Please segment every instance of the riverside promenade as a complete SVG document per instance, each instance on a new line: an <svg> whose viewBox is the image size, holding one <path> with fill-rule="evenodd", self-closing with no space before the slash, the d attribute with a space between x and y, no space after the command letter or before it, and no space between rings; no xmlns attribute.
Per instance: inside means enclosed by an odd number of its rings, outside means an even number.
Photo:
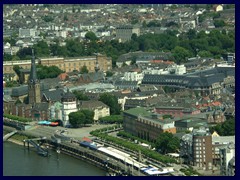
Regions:
<svg viewBox="0 0 240 180"><path fill-rule="evenodd" d="M19 131L18 133L26 136L35 137L46 137L46 141L51 147L51 148L56 150L59 149L61 153L64 153L69 155L86 161L96 166L106 170L106 172L117 175L127 175L125 174L136 176L147 176L138 169L134 169L133 167L129 166L124 163L106 155L96 151L83 147L79 146L80 145L71 141L61 141L61 143L54 142L52 138L55 135L60 133L58 132L63 132L64 137L71 139L81 140L84 136L89 138L93 137L88 133L94 130L100 128L108 127L113 125L94 125L90 127L87 127L75 129L70 128L68 129L61 127L56 127L40 126L32 123L31 127L26 130ZM12 131L16 129L6 126L3 128L8 131Z"/></svg>

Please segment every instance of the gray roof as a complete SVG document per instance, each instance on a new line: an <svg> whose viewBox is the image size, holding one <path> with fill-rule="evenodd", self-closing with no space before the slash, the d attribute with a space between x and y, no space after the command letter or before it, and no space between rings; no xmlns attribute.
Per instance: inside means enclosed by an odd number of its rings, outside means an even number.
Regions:
<svg viewBox="0 0 240 180"><path fill-rule="evenodd" d="M136 87L138 85L138 81L115 81L114 85L116 86L120 86L123 87L121 86L128 87L132 87L132 86Z"/></svg>
<svg viewBox="0 0 240 180"><path fill-rule="evenodd" d="M218 142L220 144L228 144L229 142L233 142L235 145L235 136L213 136L212 139L213 144L214 143Z"/></svg>
<svg viewBox="0 0 240 180"><path fill-rule="evenodd" d="M164 85L177 86L181 87L182 86L187 88L189 87L194 88L207 87L212 85L213 83L222 82L225 77L223 73L219 73L217 74L205 76L189 75L159 75L145 74L143 80L142 79L142 84L155 84Z"/></svg>
<svg viewBox="0 0 240 180"><path fill-rule="evenodd" d="M79 106L80 109L88 109L93 110L98 108L102 109L103 108L108 108L108 106L102 102L101 101L97 101L92 100L88 101L80 101Z"/></svg>
<svg viewBox="0 0 240 180"><path fill-rule="evenodd" d="M49 104L47 103L37 103L33 106L32 110L41 111L48 111L49 107Z"/></svg>
<svg viewBox="0 0 240 180"><path fill-rule="evenodd" d="M82 77L84 81L86 81L91 80L89 81L94 82L104 79L104 73L101 71L97 72L94 72L85 74L81 74L80 77Z"/></svg>
<svg viewBox="0 0 240 180"><path fill-rule="evenodd" d="M29 94L28 93L28 85L26 85L22 86L16 87L12 89L12 97L17 97L25 95Z"/></svg>
<svg viewBox="0 0 240 180"><path fill-rule="evenodd" d="M60 103L63 93L64 95L64 90L62 89L52 89L54 90L50 90L44 91L42 92L42 96L45 96L47 99L52 101L55 102L59 101Z"/></svg>

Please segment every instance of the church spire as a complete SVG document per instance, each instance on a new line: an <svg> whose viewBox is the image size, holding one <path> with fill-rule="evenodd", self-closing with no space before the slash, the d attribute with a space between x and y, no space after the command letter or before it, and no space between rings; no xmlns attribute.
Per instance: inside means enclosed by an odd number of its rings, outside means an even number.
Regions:
<svg viewBox="0 0 240 180"><path fill-rule="evenodd" d="M32 49L32 55L31 66L31 70L29 79L30 83L34 83L37 82L38 78L37 80L37 75L35 62L34 49Z"/></svg>

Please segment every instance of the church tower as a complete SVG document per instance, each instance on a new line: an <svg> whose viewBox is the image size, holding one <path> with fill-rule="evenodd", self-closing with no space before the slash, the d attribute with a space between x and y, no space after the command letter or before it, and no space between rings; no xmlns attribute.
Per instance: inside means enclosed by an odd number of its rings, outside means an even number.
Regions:
<svg viewBox="0 0 240 180"><path fill-rule="evenodd" d="M31 70L28 82L28 88L29 104L41 103L39 102L41 102L40 87L40 82L37 78L36 66L35 63L34 51L32 48L32 55L31 66Z"/></svg>

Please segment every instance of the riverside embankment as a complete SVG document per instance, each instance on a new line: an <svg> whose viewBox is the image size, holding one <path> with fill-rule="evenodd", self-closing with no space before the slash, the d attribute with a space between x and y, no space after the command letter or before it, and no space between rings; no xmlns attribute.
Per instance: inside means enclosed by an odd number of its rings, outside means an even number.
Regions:
<svg viewBox="0 0 240 180"><path fill-rule="evenodd" d="M145 174L143 174L139 171L129 166L106 155L96 151L83 147L79 146L79 144L69 141L61 141L61 143L57 143L57 141L53 141L53 139L51 139L52 135L46 133L47 137L48 137L45 142L46 143L54 150L60 149L60 152L63 153L67 154L76 158L81 159L90 163L109 172L111 172L111 174L125 174L137 176L142 176ZM19 131L18 134L17 134L10 138L10 141L23 145L23 141L24 139L40 137L45 135L44 133L38 134L33 131ZM4 126L4 130L5 132L9 132L14 130L16 129L6 126Z"/></svg>

